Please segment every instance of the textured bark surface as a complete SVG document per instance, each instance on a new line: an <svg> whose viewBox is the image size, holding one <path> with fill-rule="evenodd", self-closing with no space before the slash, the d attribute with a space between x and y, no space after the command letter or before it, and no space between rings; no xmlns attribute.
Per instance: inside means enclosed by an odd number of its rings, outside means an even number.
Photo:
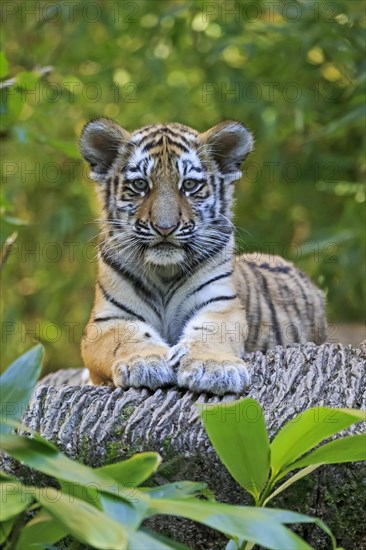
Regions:
<svg viewBox="0 0 366 550"><path fill-rule="evenodd" d="M220 501L235 503L249 502L219 461L209 442L197 413L195 404L231 401L239 396L228 395L223 398L196 394L175 388L152 391L145 389L130 389L126 391L110 387L82 386L82 370L64 370L46 377L37 388L29 408L24 418L24 422L60 447L68 455L95 467L125 458L139 451L157 450L165 461L156 478L157 483L186 479L207 482ZM317 406L366 408L366 341L357 348L335 344L315 345L311 344L272 348L265 355L259 352L247 355L246 360L252 364L252 384L247 394L258 400L263 408L271 438L282 425L307 408ZM333 528L338 538L338 544L348 549L366 549L366 536L362 522L363 505L365 501L364 484L365 471L359 464L350 466L337 466L320 469L308 479L304 479L274 501L275 507L285 507L320 516ZM221 548L221 539L217 534L186 521L156 518L150 521L150 525L188 544L193 548ZM316 528L307 526L305 531L300 531L316 549L329 547Z"/></svg>

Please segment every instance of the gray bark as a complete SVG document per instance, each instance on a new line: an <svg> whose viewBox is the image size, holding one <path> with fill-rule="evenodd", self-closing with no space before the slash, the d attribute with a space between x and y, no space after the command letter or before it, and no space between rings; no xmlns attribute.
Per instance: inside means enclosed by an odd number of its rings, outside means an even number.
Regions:
<svg viewBox="0 0 366 550"><path fill-rule="evenodd" d="M63 370L45 377L37 389L24 419L26 424L54 443L69 456L92 466L97 466L126 458L137 452L151 450L159 452L164 459L163 467L154 480L160 483L185 479L207 482L219 500L233 503L250 503L220 462L206 435L194 404L231 401L239 396L229 395L222 398L196 394L176 388L160 389L154 392L146 389L129 389L125 391L119 388L82 386L82 370ZM357 348L335 344L278 346L263 354L259 352L248 354L245 359L252 364L252 383L247 395L257 399L263 408L270 437L297 414L311 407L318 406L366 408L366 341ZM275 507L284 507L319 516L331 526L338 538L338 544L348 549L366 548L366 536L361 518L365 496L362 483L366 471L358 464L321 468L310 477L299 482L273 502ZM157 518L149 521L149 526L171 535L194 548L221 548L223 540L216 533L183 520ZM308 527L298 531L318 549L328 547L318 528ZM359 423L356 431L362 429Z"/></svg>

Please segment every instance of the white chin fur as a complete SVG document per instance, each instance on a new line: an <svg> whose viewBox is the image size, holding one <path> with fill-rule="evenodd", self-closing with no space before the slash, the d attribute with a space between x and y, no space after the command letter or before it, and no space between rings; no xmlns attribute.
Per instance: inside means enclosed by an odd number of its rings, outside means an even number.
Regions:
<svg viewBox="0 0 366 550"><path fill-rule="evenodd" d="M163 266L174 265L183 263L185 259L185 252L181 250L177 249L165 250L156 249L152 248L147 250L145 254L145 262Z"/></svg>

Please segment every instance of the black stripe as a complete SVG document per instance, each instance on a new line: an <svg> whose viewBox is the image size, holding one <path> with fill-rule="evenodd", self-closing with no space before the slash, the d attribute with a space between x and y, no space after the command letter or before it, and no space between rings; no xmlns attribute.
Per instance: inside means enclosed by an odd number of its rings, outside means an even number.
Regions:
<svg viewBox="0 0 366 550"><path fill-rule="evenodd" d="M271 313L272 325L274 329L275 337L276 341L274 345L282 345L283 343L282 335L280 329L276 312L272 299L270 295L267 282L265 277L255 265L255 270L260 276L263 290L264 290L263 296L266 301Z"/></svg>
<svg viewBox="0 0 366 550"><path fill-rule="evenodd" d="M258 265L259 268L264 269L271 272L278 273L288 274L290 270L290 267L288 266L281 266L283 265L277 266L270 266L269 263L265 262Z"/></svg>
<svg viewBox="0 0 366 550"><path fill-rule="evenodd" d="M234 272L230 271L216 276L203 283L190 292L185 298L186 299L202 289L203 288L214 282L223 278L229 277Z"/></svg>
<svg viewBox="0 0 366 550"><path fill-rule="evenodd" d="M219 212L222 214L224 214L226 210L226 206L225 193L226 189L225 188L225 180L224 178L220 178L219 183L220 187L219 190L220 204L220 208Z"/></svg>
<svg viewBox="0 0 366 550"><path fill-rule="evenodd" d="M177 138L182 139L187 147L191 147L191 144L189 140L185 137L186 133L181 133L174 131L170 128L167 129L167 134ZM187 134L191 136L191 137L195 137L195 135L193 134Z"/></svg>
<svg viewBox="0 0 366 550"><path fill-rule="evenodd" d="M142 136L139 143L137 145L140 147L150 140L155 138L156 136L161 135L162 132L161 127L160 129L156 129L152 130L148 133Z"/></svg>
<svg viewBox="0 0 366 550"><path fill-rule="evenodd" d="M123 318L118 316L109 316L107 317L95 317L93 321L94 322L103 322L113 320L127 320Z"/></svg>
<svg viewBox="0 0 366 550"><path fill-rule="evenodd" d="M116 263L114 259L108 256L106 252L102 250L101 253L102 260L112 269L119 275L125 278L132 286L137 295L146 302L148 306L152 309L161 322L162 318L161 314L155 304L151 300L149 296L152 292L152 288L147 288L140 279L119 264Z"/></svg>
<svg viewBox="0 0 366 550"><path fill-rule="evenodd" d="M144 146L141 150L142 153L144 153L149 151L155 147L160 146L163 144L164 140L164 136L162 136L156 141L150 142L145 145Z"/></svg>
<svg viewBox="0 0 366 550"><path fill-rule="evenodd" d="M303 285L303 282L308 283L307 277L299 270L295 266L292 272L292 277L296 280L304 302L306 311L306 316L311 322L315 322L315 315L314 306L311 301L309 301L306 294L309 290L308 285Z"/></svg>
<svg viewBox="0 0 366 550"><path fill-rule="evenodd" d="M242 276L244 279L247 291L246 296L246 301L245 306L247 314L249 315L250 307L250 287L248 282L247 275L245 268L244 262L243 261L239 263L240 268L240 272Z"/></svg>
<svg viewBox="0 0 366 550"><path fill-rule="evenodd" d="M301 325L298 330L298 324L291 321L291 315L288 314L288 310L287 305L290 301L290 305L294 309L298 322L301 323L301 315L300 311L296 302L297 298L294 295L293 290L291 290L286 282L282 281L282 285L279 280L281 298L284 302L284 306L290 322L292 335L293 335L293 342L300 342L300 336L299 329L301 332ZM284 300L282 290L284 291L288 298ZM292 271L290 267L288 267L288 274Z"/></svg>
<svg viewBox="0 0 366 550"><path fill-rule="evenodd" d="M183 307L183 306L187 299L193 295L198 292L203 288L211 283L226 277L230 276L234 272L231 271L218 275L203 283L198 287L193 290L188 294L182 300L177 307L177 310L180 311ZM222 263L227 263L226 261Z"/></svg>
<svg viewBox="0 0 366 550"><path fill-rule="evenodd" d="M280 295L280 299L281 301L279 305L280 309L282 306L287 316L286 331L286 338L287 336L287 330L289 325L292 335L292 342L299 342L299 336L298 331L294 322L291 321L292 317L288 309L288 305L293 306L297 303L289 303L288 297L290 294L288 286L285 284L281 284L281 280L278 276L275 280L276 280L278 291ZM287 299L286 296L286 291L287 293ZM283 329L282 332L283 334Z"/></svg>
<svg viewBox="0 0 366 550"><path fill-rule="evenodd" d="M248 336L247 341L249 341L253 346L257 347L259 337L260 333L260 328L262 320L262 309L260 297L260 292L257 287L257 281L254 273L252 273L253 277L254 277L253 286L249 280L248 282L247 274L245 270L244 264L242 272L244 278L247 285L247 300L248 302L247 319L249 325L248 330ZM253 316L251 313L251 308L250 304L252 295L257 297L256 303L257 302L256 314ZM255 265L245 260L244 259L246 267L253 272L255 271ZM254 303L253 305L253 311L254 309Z"/></svg>
<svg viewBox="0 0 366 550"><path fill-rule="evenodd" d="M111 193L112 183L112 177L108 178L106 182L105 201L106 207L109 211Z"/></svg>
<svg viewBox="0 0 366 550"><path fill-rule="evenodd" d="M143 149L140 149L144 152L149 150L155 146L163 143L163 139L166 138L168 142L176 146L181 148L185 152L189 152L191 146L182 136L171 131L165 132L160 129L142 138L139 145ZM183 143L174 139L174 137L178 139L183 141ZM157 140L154 139L159 136L162 136Z"/></svg>
<svg viewBox="0 0 366 550"><path fill-rule="evenodd" d="M172 138L168 135L166 135L167 140L169 144L173 145L179 148L184 152L188 153L190 150L188 147L181 143L175 140L171 139Z"/></svg>
<svg viewBox="0 0 366 550"><path fill-rule="evenodd" d="M117 196L119 181L119 177L117 174L114 178L113 183L113 191L114 197L118 197Z"/></svg>
<svg viewBox="0 0 366 550"><path fill-rule="evenodd" d="M213 245L212 249L208 249L204 252L200 254L196 252L194 257L192 263L192 267L201 267L203 262L208 259L211 259L213 255L215 255L222 251L226 246L230 240L231 233L227 234L221 234L220 237L222 239L220 243ZM225 258L222 263L228 262L229 258L225 256ZM230 258L233 256L230 254ZM199 237L197 240L199 241Z"/></svg>
<svg viewBox="0 0 366 550"><path fill-rule="evenodd" d="M173 129L169 127L163 126L157 127L152 125L149 131L142 136L139 142L135 143L137 147L142 145L148 141L155 138L157 136L163 134L172 136L183 140L188 147L192 147L190 141L185 136L187 135L194 139L197 137L196 135L187 131L183 131L183 129L181 134L179 129Z"/></svg>
<svg viewBox="0 0 366 550"><path fill-rule="evenodd" d="M187 322L188 321L194 316L203 308L212 303L218 302L221 301L229 301L233 300L237 298L237 295L233 295L231 296L218 296L202 303L191 310L185 317L183 321L182 326L184 327Z"/></svg>
<svg viewBox="0 0 366 550"><path fill-rule="evenodd" d="M164 300L164 308L168 305L170 301L179 288L184 285L188 278L190 278L199 271L200 268L205 266L201 264L206 258L207 256L211 256L211 254L218 254L227 243L226 241L223 245L219 245L208 253L206 257L199 256L195 255L194 261L189 265L189 276L184 271L179 278L175 280L168 290ZM216 268L228 262L228 258L226 258L214 267ZM189 244L185 248L189 250Z"/></svg>
<svg viewBox="0 0 366 550"><path fill-rule="evenodd" d="M123 172L126 173L128 171L133 173L140 172L141 170L139 166L131 166L127 165L123 168Z"/></svg>
<svg viewBox="0 0 366 550"><path fill-rule="evenodd" d="M101 284L102 283L98 282L98 285L105 299L109 302L129 315L130 315L143 322L147 321L141 316L137 314L131 309L126 306L123 305L112 297L104 288Z"/></svg>

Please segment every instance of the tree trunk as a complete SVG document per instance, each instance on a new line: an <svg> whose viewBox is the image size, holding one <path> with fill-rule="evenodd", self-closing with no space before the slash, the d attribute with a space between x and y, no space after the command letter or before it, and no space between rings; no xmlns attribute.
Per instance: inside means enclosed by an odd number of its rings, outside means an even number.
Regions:
<svg viewBox="0 0 366 550"><path fill-rule="evenodd" d="M221 464L209 442L197 413L195 403L213 403L230 401L239 397L230 394L222 398L196 394L176 388L160 389L154 392L146 389L129 389L125 391L111 387L82 386L82 370L63 370L45 377L37 389L24 419L26 424L54 443L69 456L92 466L97 466L123 459L141 451L154 450L162 455L164 463L155 480L159 483L186 479L207 482L219 501L234 503L250 502ZM366 408L365 382L366 378L366 340L357 348L335 344L278 346L263 354L259 352L249 354L244 358L252 364L252 383L247 395L257 399L263 408L270 437L274 436L281 426L305 409L318 406ZM365 497L362 479L366 473L360 464L320 468L308 478L303 479L273 501L275 507L283 507L321 517L334 530L339 545L349 550L366 548L366 536L362 520ZM148 522L151 527L172 536L194 548L223 548L224 538L210 530L184 520L169 518L154 518ZM298 530L316 549L329 548L329 539L324 539L318 528L307 526ZM362 430L359 423L354 431Z"/></svg>

